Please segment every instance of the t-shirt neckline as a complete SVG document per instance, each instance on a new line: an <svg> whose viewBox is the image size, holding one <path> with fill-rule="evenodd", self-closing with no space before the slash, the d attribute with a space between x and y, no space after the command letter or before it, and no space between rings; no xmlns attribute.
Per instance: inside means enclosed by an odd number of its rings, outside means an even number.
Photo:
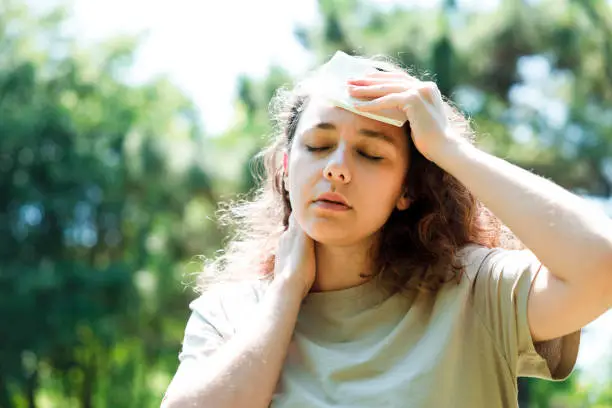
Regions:
<svg viewBox="0 0 612 408"><path fill-rule="evenodd" d="M313 312L318 314L357 313L370 308L379 304L390 296L390 292L383 287L378 276L358 285L343 289L309 293L305 298L302 305L302 312L307 313Z"/></svg>

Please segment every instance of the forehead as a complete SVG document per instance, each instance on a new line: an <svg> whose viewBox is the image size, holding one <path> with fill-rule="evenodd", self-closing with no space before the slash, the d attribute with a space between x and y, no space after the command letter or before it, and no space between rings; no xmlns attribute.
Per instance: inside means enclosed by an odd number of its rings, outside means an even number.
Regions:
<svg viewBox="0 0 612 408"><path fill-rule="evenodd" d="M328 123L333 124L337 129L354 128L354 130L363 129L368 129L382 132L388 135L392 138L398 138L398 142L404 138L404 132L403 128L398 127L353 113L345 109L335 106L324 98L313 96L310 99L301 115L296 132L298 134L302 133L316 126L321 123Z"/></svg>

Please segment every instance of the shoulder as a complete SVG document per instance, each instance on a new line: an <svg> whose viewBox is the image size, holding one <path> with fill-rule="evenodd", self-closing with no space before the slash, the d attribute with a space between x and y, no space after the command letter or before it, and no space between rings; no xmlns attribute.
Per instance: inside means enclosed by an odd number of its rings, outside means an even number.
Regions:
<svg viewBox="0 0 612 408"><path fill-rule="evenodd" d="M268 285L268 282L257 280L249 280L215 284L209 288L188 304L193 314L198 315L214 325L220 332L232 331L237 321L243 319L254 306L259 303Z"/></svg>
<svg viewBox="0 0 612 408"><path fill-rule="evenodd" d="M514 276L523 272L533 266L539 264L538 260L530 250L526 249L507 249L496 247L491 248L476 244L468 244L463 247L457 252L456 259L464 269L465 276L472 280L484 274L500 275L501 274Z"/></svg>
<svg viewBox="0 0 612 408"><path fill-rule="evenodd" d="M459 249L456 254L455 260L458 261L461 266L474 273L482 264L482 263L496 251L496 248L490 248L477 244L468 244Z"/></svg>
<svg viewBox="0 0 612 408"><path fill-rule="evenodd" d="M268 284L264 281L256 280L246 280L242 281L225 282L212 285L203 292L189 304L190 309L194 311L208 310L212 308L223 307L244 307L258 303Z"/></svg>

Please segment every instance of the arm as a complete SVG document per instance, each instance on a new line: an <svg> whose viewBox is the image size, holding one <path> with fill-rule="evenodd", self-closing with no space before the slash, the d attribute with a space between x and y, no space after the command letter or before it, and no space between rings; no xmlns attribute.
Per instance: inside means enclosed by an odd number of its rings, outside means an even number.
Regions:
<svg viewBox="0 0 612 408"><path fill-rule="evenodd" d="M247 326L243 327L223 346L208 358L195 360L187 360L181 364L166 394L167 397L162 405L163 408L188 407L268 407L273 396L292 335L303 296L303 288L285 279L275 279L266 292L253 318Z"/></svg>
<svg viewBox="0 0 612 408"><path fill-rule="evenodd" d="M527 311L531 333L535 341L553 339L578 330L602 314L612 306L612 220L587 205L583 200L551 182L469 145L454 131L438 88L434 82L422 82L408 75L389 72L379 72L349 81L349 91L353 97L370 99L355 106L368 113L384 109L402 109L410 124L412 140L419 152L459 180L525 243L544 265L531 289Z"/></svg>
<svg viewBox="0 0 612 408"><path fill-rule="evenodd" d="M367 113L383 109L400 109L404 111L410 124L412 141L419 152L459 180L525 243L544 265L532 287L528 302L528 319L533 340L538 341L556 338L578 330L603 313L612 306L612 220L587 205L583 200L551 182L469 145L453 129L436 83L420 81L408 75L389 72L378 72L360 78L349 80L351 95L358 98L369 98L367 102L361 102L355 107Z"/></svg>
<svg viewBox="0 0 612 408"><path fill-rule="evenodd" d="M531 332L535 341L552 339L580 329L606 311L612 304L612 221L604 213L596 211L580 198L549 181L467 144L448 144L448 148L433 157L437 164L459 180L512 230L538 258L544 265L533 286L528 306L528 314Z"/></svg>

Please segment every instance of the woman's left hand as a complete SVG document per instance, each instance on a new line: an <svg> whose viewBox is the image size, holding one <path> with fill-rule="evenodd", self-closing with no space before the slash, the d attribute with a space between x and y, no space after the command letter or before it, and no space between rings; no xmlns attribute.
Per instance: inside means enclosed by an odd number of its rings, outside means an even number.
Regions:
<svg viewBox="0 0 612 408"><path fill-rule="evenodd" d="M413 142L420 153L430 160L436 162L436 158L450 147L454 147L465 141L461 136L456 134L451 127L445 112L441 94L436 84L432 82L423 82L402 72L379 72L348 81L350 95L355 98L367 100L354 106L361 111L374 113L378 110L385 109L398 109L404 111L410 124Z"/></svg>

